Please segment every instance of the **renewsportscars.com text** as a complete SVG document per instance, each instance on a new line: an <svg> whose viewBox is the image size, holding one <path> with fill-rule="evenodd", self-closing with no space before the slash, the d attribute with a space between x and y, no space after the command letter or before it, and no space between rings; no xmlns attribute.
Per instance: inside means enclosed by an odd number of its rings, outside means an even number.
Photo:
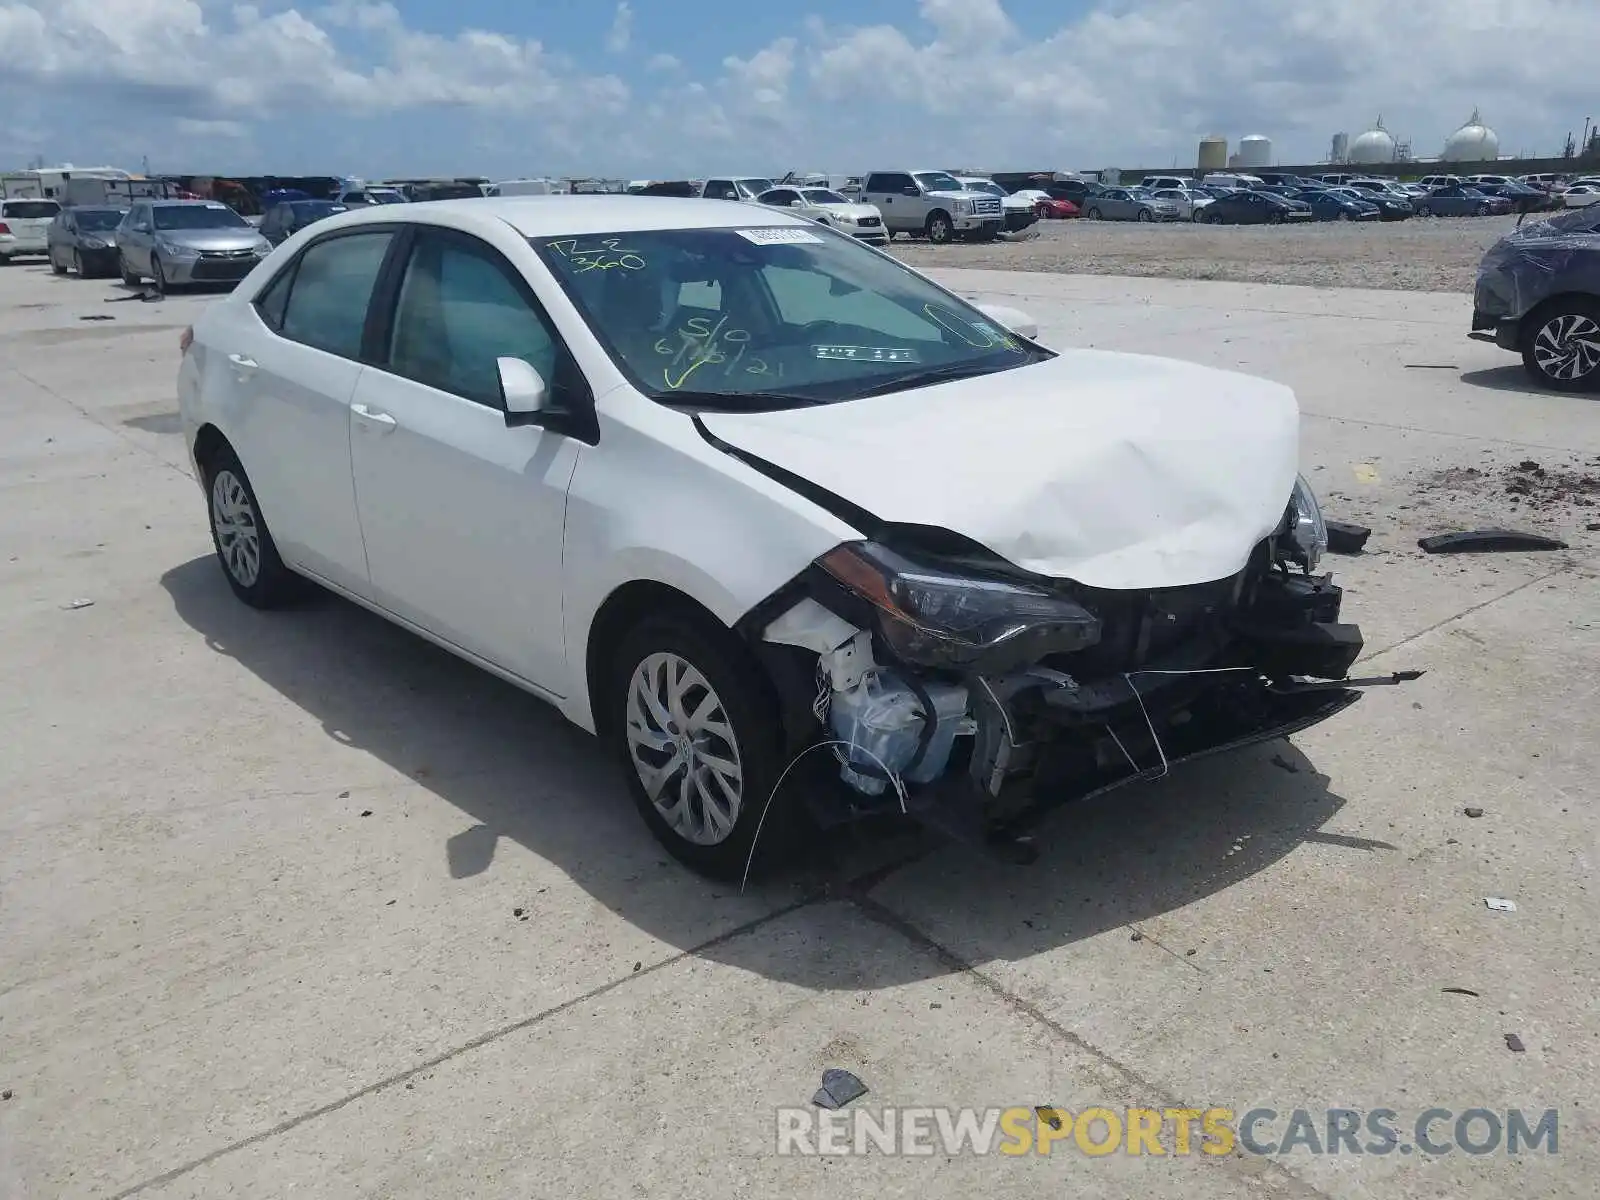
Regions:
<svg viewBox="0 0 1600 1200"><path fill-rule="evenodd" d="M1062 1108L1022 1107L981 1109L861 1107L835 1111L787 1107L776 1112L776 1153L791 1156L897 1155L906 1156L1075 1153L1090 1156L1220 1156L1238 1152L1261 1156L1314 1155L1557 1154L1559 1112L1433 1107L1405 1114L1386 1108L1363 1110L1345 1108L1276 1110L1258 1107L1240 1113L1230 1108L1086 1108L1075 1113Z"/></svg>

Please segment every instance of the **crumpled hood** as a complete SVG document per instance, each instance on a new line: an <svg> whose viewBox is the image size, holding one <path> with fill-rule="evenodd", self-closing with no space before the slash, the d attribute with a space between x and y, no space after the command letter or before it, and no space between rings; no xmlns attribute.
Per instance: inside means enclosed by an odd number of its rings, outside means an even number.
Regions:
<svg viewBox="0 0 1600 1200"><path fill-rule="evenodd" d="M851 203L843 204L832 203L819 206L828 214L846 217L852 220L881 216L880 210L876 206L860 203Z"/></svg>
<svg viewBox="0 0 1600 1200"><path fill-rule="evenodd" d="M713 436L840 496L886 522L937 526L967 536L1025 570L1105 589L1141 589L1188 585L1226 578L1243 568L1254 546L1280 525L1298 472L1298 406L1291 390L1265 380L1160 358L1096 351L1068 351L1050 361L976 378L838 404L766 413L704 413L701 420Z"/></svg>

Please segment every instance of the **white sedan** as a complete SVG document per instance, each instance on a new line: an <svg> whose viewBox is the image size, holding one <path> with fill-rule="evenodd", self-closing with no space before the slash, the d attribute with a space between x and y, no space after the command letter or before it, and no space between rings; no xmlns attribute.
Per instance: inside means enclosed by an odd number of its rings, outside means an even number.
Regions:
<svg viewBox="0 0 1600 1200"><path fill-rule="evenodd" d="M1600 183L1575 183L1559 196L1562 207L1571 208L1586 207L1600 202Z"/></svg>
<svg viewBox="0 0 1600 1200"><path fill-rule="evenodd" d="M1197 214L1214 202L1214 197L1202 192L1187 189L1163 188L1153 192L1156 198L1172 202L1177 208L1180 219L1198 221L1204 219Z"/></svg>
<svg viewBox="0 0 1600 1200"><path fill-rule="evenodd" d="M757 202L769 206L783 208L795 214L825 225L832 225L870 244L887 245L890 239L880 211L876 206L852 201L839 193L826 188L781 186L762 193L755 198Z"/></svg>
<svg viewBox="0 0 1600 1200"><path fill-rule="evenodd" d="M730 877L795 844L792 825L814 811L938 813L994 831L1044 796L1059 801L1161 773L1189 757L1283 735L1331 716L1359 695L1345 677L1362 640L1339 616L1340 590L1314 571L1327 537L1315 499L1297 474L1298 412L1292 392L1268 381L1144 355L1045 349L1022 313L975 306L886 255L778 208L700 199L565 195L371 207L330 217L291 237L184 332L178 382L182 428L226 585L249 606L283 606L312 580L551 703L614 753L645 823L671 852L701 872ZM831 786L799 786L798 757L824 747L838 756Z"/></svg>

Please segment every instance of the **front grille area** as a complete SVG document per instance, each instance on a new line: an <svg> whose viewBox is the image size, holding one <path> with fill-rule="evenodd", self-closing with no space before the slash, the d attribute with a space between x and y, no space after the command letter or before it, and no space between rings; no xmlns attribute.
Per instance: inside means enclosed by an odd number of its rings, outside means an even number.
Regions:
<svg viewBox="0 0 1600 1200"><path fill-rule="evenodd" d="M1002 205L999 197L984 196L976 199L975 204L975 212L980 215L991 216L1001 215Z"/></svg>
<svg viewBox="0 0 1600 1200"><path fill-rule="evenodd" d="M192 273L193 278L199 280L240 280L253 269L257 260L252 251L238 252L203 252Z"/></svg>
<svg viewBox="0 0 1600 1200"><path fill-rule="evenodd" d="M859 218L857 225L863 228L876 228L881 226L881 221L878 217L872 216Z"/></svg>

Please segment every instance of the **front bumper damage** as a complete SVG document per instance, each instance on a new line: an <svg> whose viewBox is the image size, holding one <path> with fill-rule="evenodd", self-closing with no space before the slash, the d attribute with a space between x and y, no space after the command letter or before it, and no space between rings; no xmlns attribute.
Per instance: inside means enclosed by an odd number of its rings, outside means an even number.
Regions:
<svg viewBox="0 0 1600 1200"><path fill-rule="evenodd" d="M1296 733L1353 705L1363 687L1406 682L1420 671L1367 680L1348 677L1364 645L1358 627L1339 622L1342 592L1331 580L1288 563L1269 537L1237 576L1212 583L1142 592L1099 592L1056 580L1053 585L1094 617L1095 636L1048 634L951 667L916 666L896 654L905 636L886 636L883 613L828 571L815 565L747 618L745 630L778 681L796 747L833 737L846 784L811 799L824 825L896 809L951 837L984 847L1014 862L1034 854L1026 831L1039 817L1061 804L1092 797L1129 783L1160 777L1183 762ZM862 725L841 709L875 673L910 692L917 715L916 752L898 770L876 770L856 750ZM877 710L891 712L895 696L886 689Z"/></svg>

